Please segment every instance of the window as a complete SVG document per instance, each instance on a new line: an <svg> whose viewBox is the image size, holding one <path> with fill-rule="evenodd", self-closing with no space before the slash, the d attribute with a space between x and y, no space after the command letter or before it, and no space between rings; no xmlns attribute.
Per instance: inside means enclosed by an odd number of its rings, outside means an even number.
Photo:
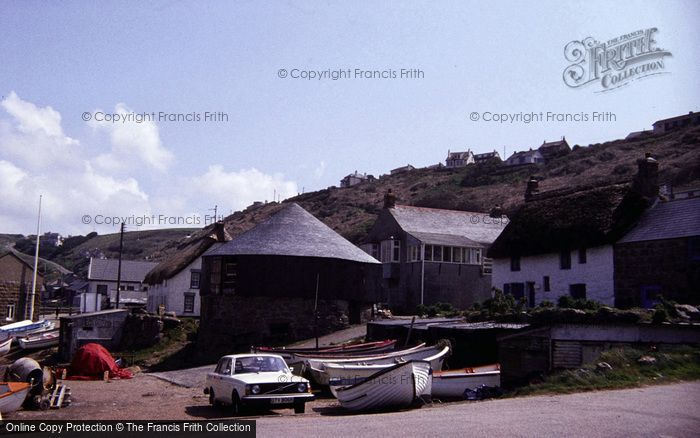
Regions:
<svg viewBox="0 0 700 438"><path fill-rule="evenodd" d="M454 263L462 263L466 262L465 257L465 248L453 248L453 250L452 259Z"/></svg>
<svg viewBox="0 0 700 438"><path fill-rule="evenodd" d="M568 250L562 250L560 254L560 269L564 270L568 270L571 269L571 252Z"/></svg>
<svg viewBox="0 0 700 438"><path fill-rule="evenodd" d="M578 251L578 260L579 264L586 264L587 260L587 255L586 248L580 248Z"/></svg>
<svg viewBox="0 0 700 438"><path fill-rule="evenodd" d="M586 284L571 284L570 287L570 294L573 298L580 299L586 299Z"/></svg>
<svg viewBox="0 0 700 438"><path fill-rule="evenodd" d="M201 274L199 270L195 271L191 271L190 285L190 289L199 289L200 287L200 278Z"/></svg>
<svg viewBox="0 0 700 438"><path fill-rule="evenodd" d="M134 291L135 289L136 288L132 285L128 285L127 287L126 285L126 290L129 291Z"/></svg>
<svg viewBox="0 0 700 438"><path fill-rule="evenodd" d="M421 261L421 246L417 245L411 245L409 248L409 261Z"/></svg>
<svg viewBox="0 0 700 438"><path fill-rule="evenodd" d="M221 284L221 257L213 257L211 260L209 269L210 271L210 282L211 288L210 293L219 293Z"/></svg>
<svg viewBox="0 0 700 438"><path fill-rule="evenodd" d="M433 261L437 261L439 262L443 261L443 247L441 246L433 246Z"/></svg>
<svg viewBox="0 0 700 438"><path fill-rule="evenodd" d="M511 256L510 266L510 270L513 271L520 271L520 256Z"/></svg>
<svg viewBox="0 0 700 438"><path fill-rule="evenodd" d="M476 248L470 248L469 251L470 257L468 263L478 265L482 264L481 263L481 251L483 250ZM464 262L467 262L466 258Z"/></svg>
<svg viewBox="0 0 700 438"><path fill-rule="evenodd" d="M434 260L432 258L433 246L431 245L425 245L424 250L424 257L425 261L430 261Z"/></svg>
<svg viewBox="0 0 700 438"><path fill-rule="evenodd" d="M96 290L98 294L107 295L108 291L108 286L104 284L98 284Z"/></svg>
<svg viewBox="0 0 700 438"><path fill-rule="evenodd" d="M195 300L195 294L193 293L185 293L184 296L184 313L192 313L194 312Z"/></svg>
<svg viewBox="0 0 700 438"><path fill-rule="evenodd" d="M700 261L700 238L695 237L688 240L688 253L690 261Z"/></svg>
<svg viewBox="0 0 700 438"><path fill-rule="evenodd" d="M513 295L516 300L519 300L524 297L524 293L525 287L524 283L506 283L503 290L504 294L508 294Z"/></svg>
<svg viewBox="0 0 700 438"><path fill-rule="evenodd" d="M550 290L550 277L548 276L544 276L543 279L543 288L545 292L549 292Z"/></svg>
<svg viewBox="0 0 700 438"><path fill-rule="evenodd" d="M381 257L380 261L383 263L391 263L400 261L400 240L385 240L381 242Z"/></svg>
<svg viewBox="0 0 700 438"><path fill-rule="evenodd" d="M13 304L9 304L11 305L7 305L6 318L6 320L14 320L15 316L15 305Z"/></svg>

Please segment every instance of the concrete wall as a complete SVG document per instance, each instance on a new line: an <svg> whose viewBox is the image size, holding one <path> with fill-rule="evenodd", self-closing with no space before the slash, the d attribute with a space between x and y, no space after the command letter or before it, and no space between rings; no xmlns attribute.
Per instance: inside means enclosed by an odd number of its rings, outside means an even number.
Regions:
<svg viewBox="0 0 700 438"><path fill-rule="evenodd" d="M172 278L168 279L163 282L149 287L148 294L148 311L154 313L158 311L158 305L162 303L165 307L165 310L174 312L179 316L200 316L201 301L198 289L190 289L192 270L201 270L202 258L198 257ZM194 312L185 312L184 306L186 293L194 294ZM200 285L202 279L200 277Z"/></svg>
<svg viewBox="0 0 700 438"><path fill-rule="evenodd" d="M560 258L559 253L522 257L520 263L520 271L511 271L511 260L507 258L493 259L493 286L503 290L505 283L518 283L535 282L535 306L546 299L556 304L560 296L569 295L569 285L582 283L586 284L586 298L608 305L614 305L614 272L613 249L611 245L587 249L587 260L585 264L578 264L578 250L571 250L571 269L565 270L560 269ZM550 292L544 290L544 276L550 276Z"/></svg>
<svg viewBox="0 0 700 438"><path fill-rule="evenodd" d="M117 309L64 317L60 317L60 329L59 356L66 361L70 361L79 347L92 342L99 343L109 350L117 348L120 343L125 322L129 313L128 309Z"/></svg>
<svg viewBox="0 0 700 438"><path fill-rule="evenodd" d="M642 295L643 290L648 290L647 294L649 299L654 299L656 295L660 294L667 298L683 303L694 304L700 304L700 260L693 260L690 256L689 244L690 238L673 239L615 244L614 260L615 264L615 284L616 296L615 305L623 308L648 304L643 302Z"/></svg>

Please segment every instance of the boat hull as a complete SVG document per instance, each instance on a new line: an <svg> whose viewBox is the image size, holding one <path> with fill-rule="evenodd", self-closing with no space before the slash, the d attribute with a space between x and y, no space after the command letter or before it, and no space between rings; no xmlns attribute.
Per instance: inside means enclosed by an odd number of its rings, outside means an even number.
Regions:
<svg viewBox="0 0 700 438"><path fill-rule="evenodd" d="M467 389L473 390L482 386L495 387L500 387L500 369L498 365L493 365L475 368L470 368L433 373L432 390L432 397L439 398L463 398L464 394Z"/></svg>
<svg viewBox="0 0 700 438"><path fill-rule="evenodd" d="M13 337L8 337L7 339L1 342L0 343L0 356L3 356L9 352L11 348L12 341Z"/></svg>
<svg viewBox="0 0 700 438"><path fill-rule="evenodd" d="M425 361L411 361L393 366L374 374L361 383L336 390L336 396L341 406L352 411L365 411L403 408L411 406L421 394L425 393L430 384L431 374L430 363Z"/></svg>
<svg viewBox="0 0 700 438"><path fill-rule="evenodd" d="M0 413L5 414L13 412L19 409L24 402L31 386L25 382L0 382Z"/></svg>
<svg viewBox="0 0 700 438"><path fill-rule="evenodd" d="M18 338L18 342L21 349L36 349L49 348L58 345L60 335L58 331L54 330L53 331L41 332L22 338Z"/></svg>

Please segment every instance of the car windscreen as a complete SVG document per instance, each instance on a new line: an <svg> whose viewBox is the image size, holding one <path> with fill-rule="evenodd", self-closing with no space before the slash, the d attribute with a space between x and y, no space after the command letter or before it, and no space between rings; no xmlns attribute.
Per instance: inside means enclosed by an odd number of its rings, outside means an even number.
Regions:
<svg viewBox="0 0 700 438"><path fill-rule="evenodd" d="M235 374L259 372L285 372L287 369L286 363L281 359L276 357L254 356L249 357L236 358L235 369Z"/></svg>

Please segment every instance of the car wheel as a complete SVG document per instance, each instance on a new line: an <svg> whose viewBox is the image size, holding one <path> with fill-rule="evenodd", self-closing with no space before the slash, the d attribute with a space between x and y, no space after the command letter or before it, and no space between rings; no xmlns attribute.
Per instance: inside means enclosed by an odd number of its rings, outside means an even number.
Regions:
<svg viewBox="0 0 700 438"><path fill-rule="evenodd" d="M294 410L295 414L303 414L305 411L305 403L296 403L294 406Z"/></svg>
<svg viewBox="0 0 700 438"><path fill-rule="evenodd" d="M209 402L212 406L217 407L221 406L220 405L220 401L216 400L213 388L210 388L209 393Z"/></svg>
<svg viewBox="0 0 700 438"><path fill-rule="evenodd" d="M242 410L241 401L237 391L234 390L232 394L232 413L235 417L236 416L240 415Z"/></svg>

